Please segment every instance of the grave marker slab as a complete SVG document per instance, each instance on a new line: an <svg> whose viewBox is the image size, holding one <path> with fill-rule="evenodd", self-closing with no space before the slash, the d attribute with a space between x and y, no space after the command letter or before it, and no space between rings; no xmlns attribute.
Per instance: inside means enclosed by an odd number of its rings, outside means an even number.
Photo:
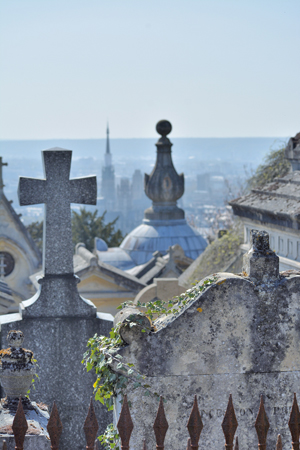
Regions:
<svg viewBox="0 0 300 450"><path fill-rule="evenodd" d="M5 346L5 337L10 329L20 329L26 334L28 347L34 352L40 366L39 376L40 380L31 396L33 400L38 399L51 407L55 399L63 425L60 449L66 449L71 447L75 450L84 448L85 442L82 428L89 405L89 399L93 392L94 374L86 373L81 361L88 339L96 333L107 334L112 326L110 315L97 313L96 307L88 300L81 298L77 290L78 279L73 272L73 248L71 232L71 218L70 203L95 204L97 191L96 176L69 180L72 151L55 148L42 152L45 172L45 179L20 178L19 191L20 204L25 205L40 203L45 203L44 237L44 276L40 281L41 287L39 292L32 298L20 304L20 313L0 317L1 331L1 347ZM110 420L105 409L97 405L96 410L100 427L99 432L103 431Z"/></svg>
<svg viewBox="0 0 300 450"><path fill-rule="evenodd" d="M127 327L124 338L129 345L118 350L126 362L133 363L136 369L147 376L145 383L151 386L152 391L164 396L166 416L170 427L167 433L165 447L179 450L186 444L188 436L186 426L194 397L196 393L204 427L200 441L200 448L212 447L223 448L224 439L221 427L229 396L231 392L239 426L237 431L241 448L256 448L257 440L254 425L260 402L260 395L264 395L266 412L269 418L268 448L275 448L277 433L282 434L284 450L290 448L290 436L288 423L294 392L300 397L300 274L291 272L278 274L279 258L269 249L267 233L252 231L252 248L245 257L246 276L223 273L217 274L215 282L205 290L201 292L176 316L167 316L154 322L157 331L149 333L137 333L136 327ZM152 426L157 408L157 400L144 396L141 390L130 392L128 397L132 404L131 413L134 426L130 447L138 450L145 438L149 449L154 442ZM114 318L116 322L127 316L125 308Z"/></svg>

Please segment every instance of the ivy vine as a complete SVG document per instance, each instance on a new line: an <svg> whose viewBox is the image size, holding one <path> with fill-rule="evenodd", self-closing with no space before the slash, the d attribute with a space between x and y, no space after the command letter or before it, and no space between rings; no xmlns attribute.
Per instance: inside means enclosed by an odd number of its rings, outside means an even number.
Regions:
<svg viewBox="0 0 300 450"><path fill-rule="evenodd" d="M110 330L109 337L95 334L87 343L88 350L84 354L82 362L85 366L88 373L92 368L96 371L97 378L93 386L94 388L95 400L100 401L109 411L113 410L114 404L114 400L118 397L123 398L124 393L130 384L131 389L143 388L145 396L153 396L159 399L159 395L151 390L151 386L144 382L145 376L137 371L132 363L126 363L122 360L122 356L118 354L118 350L123 346L127 345L122 339L120 333L120 327L125 324L120 322ZM197 296L216 281L217 277L205 279L200 285L196 280L193 287L182 294L168 301L158 300L152 301L145 303L138 302L134 305L132 301L122 303L117 309L121 309L131 306L142 309L144 315L152 321L154 319L152 331L156 331L155 320L163 316L172 314L175 316L179 315ZM104 433L97 438L107 450L120 450L118 431L113 424L109 424ZM147 331L135 316L135 322L131 320L131 315L125 321L129 327L140 327L141 332ZM202 310L198 307L198 311Z"/></svg>

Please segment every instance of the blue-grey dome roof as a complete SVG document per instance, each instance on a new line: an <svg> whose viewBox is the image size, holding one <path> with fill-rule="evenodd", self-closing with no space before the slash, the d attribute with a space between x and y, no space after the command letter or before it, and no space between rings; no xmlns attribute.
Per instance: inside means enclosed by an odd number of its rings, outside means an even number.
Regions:
<svg viewBox="0 0 300 450"><path fill-rule="evenodd" d="M134 267L135 267L135 263L127 252L122 249L118 247L114 248L110 248L106 251L101 251L97 250L96 252L99 260L107 264L109 264L122 270L128 270Z"/></svg>
<svg viewBox="0 0 300 450"><path fill-rule="evenodd" d="M169 247L176 244L180 245L184 251L186 256L195 259L203 252L207 245L206 241L195 229L188 225L185 219L179 220L161 220L151 221L144 220L143 223L128 234L119 246L129 254L131 258L137 265L144 264L152 258L152 254L157 250L165 254Z"/></svg>

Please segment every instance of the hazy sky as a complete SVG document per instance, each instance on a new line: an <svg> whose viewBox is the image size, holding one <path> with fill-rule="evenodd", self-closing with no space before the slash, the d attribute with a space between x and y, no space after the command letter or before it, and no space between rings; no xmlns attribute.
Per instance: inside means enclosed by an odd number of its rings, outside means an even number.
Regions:
<svg viewBox="0 0 300 450"><path fill-rule="evenodd" d="M164 117L173 123L172 137L289 136L300 132L300 0L23 0L0 0L0 139L89 138L104 137L107 117L110 123L111 137L155 137L155 123Z"/></svg>

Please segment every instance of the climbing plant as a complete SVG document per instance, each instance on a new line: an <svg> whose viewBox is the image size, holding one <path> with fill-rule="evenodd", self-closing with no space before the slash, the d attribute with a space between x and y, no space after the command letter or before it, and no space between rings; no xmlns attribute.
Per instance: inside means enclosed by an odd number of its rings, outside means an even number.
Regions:
<svg viewBox="0 0 300 450"><path fill-rule="evenodd" d="M204 279L201 284L196 282L193 287L181 295L167 301L157 300L145 303L137 302L134 306L143 310L140 314L141 319L140 321L138 313L128 317L124 323L119 322L116 326L111 329L109 336L99 336L96 334L88 341L87 345L88 349L85 353L82 362L85 366L87 371L94 369L97 376L94 386L95 400L99 401L107 407L108 411L113 409L114 401L117 397L121 397L121 403L126 389L130 386L131 389L143 388L145 396L153 396L159 398L158 394L152 390L150 385L145 382L145 376L135 369L134 364L125 362L118 351L122 346L126 345L121 336L120 332L121 326L138 327L141 332L155 331L155 320L150 331L144 327L142 320L143 314L151 320L157 319L163 316L172 314L176 316L183 312L198 295L211 285L216 282L217 277ZM119 450L118 440L119 438L118 432L112 423L110 424L102 435L98 437L99 441L103 444L105 448L112 450ZM121 304L117 309L122 309L133 305L132 300ZM201 307L197 311L202 312Z"/></svg>

